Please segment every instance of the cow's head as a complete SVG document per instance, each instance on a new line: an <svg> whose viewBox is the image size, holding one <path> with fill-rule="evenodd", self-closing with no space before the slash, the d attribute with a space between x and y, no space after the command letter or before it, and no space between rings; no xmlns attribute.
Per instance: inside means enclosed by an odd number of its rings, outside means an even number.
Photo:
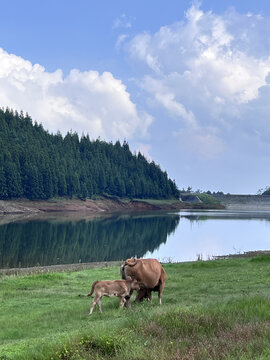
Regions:
<svg viewBox="0 0 270 360"><path fill-rule="evenodd" d="M134 266L137 264L138 260L137 259L133 257L133 258L128 259L125 261L125 265Z"/></svg>
<svg viewBox="0 0 270 360"><path fill-rule="evenodd" d="M134 258L127 259L124 264L120 267L120 270L121 278L127 280L132 278L130 276L126 274L126 266L130 266L132 267L136 265L138 261L137 259L133 257Z"/></svg>
<svg viewBox="0 0 270 360"><path fill-rule="evenodd" d="M131 280L132 278L126 274L126 273L125 269L127 264L123 264L120 269L121 278L124 280Z"/></svg>

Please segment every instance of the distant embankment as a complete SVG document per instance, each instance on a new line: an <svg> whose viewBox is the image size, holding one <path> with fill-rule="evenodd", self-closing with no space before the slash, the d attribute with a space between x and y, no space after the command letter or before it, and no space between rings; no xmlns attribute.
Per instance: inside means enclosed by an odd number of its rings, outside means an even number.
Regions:
<svg viewBox="0 0 270 360"><path fill-rule="evenodd" d="M220 201L222 205L224 205L226 209L235 210L251 210L249 211L256 210L265 210L270 211L270 195L231 195L227 194L229 195L211 195L213 196Z"/></svg>

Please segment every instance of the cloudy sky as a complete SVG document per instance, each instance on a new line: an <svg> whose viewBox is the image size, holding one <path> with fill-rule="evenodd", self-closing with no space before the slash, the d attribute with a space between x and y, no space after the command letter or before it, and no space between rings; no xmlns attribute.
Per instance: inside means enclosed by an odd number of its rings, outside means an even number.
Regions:
<svg viewBox="0 0 270 360"><path fill-rule="evenodd" d="M25 111L52 133L60 130L63 134L72 129L80 134L88 132L92 139L99 137L108 141L127 140L132 150L143 152L147 158L156 162L175 180L180 189L190 186L197 189L235 193L254 193L270 184L270 4L268 0L253 1L209 0L202 1L156 0L141 1L111 0L46 0L12 0L1 2L0 43L0 106Z"/></svg>

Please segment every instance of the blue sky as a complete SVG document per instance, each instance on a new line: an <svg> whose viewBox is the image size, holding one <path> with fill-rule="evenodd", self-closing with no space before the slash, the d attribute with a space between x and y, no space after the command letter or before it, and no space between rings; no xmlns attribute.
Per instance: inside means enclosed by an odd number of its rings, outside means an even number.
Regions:
<svg viewBox="0 0 270 360"><path fill-rule="evenodd" d="M0 106L26 111L52 133L59 130L64 134L71 129L80 133L89 133L91 138L100 137L108 141L127 140L133 151L140 151L160 165L174 179L180 188L190 186L197 189L235 193L256 193L258 189L270 185L270 88L270 1L158 1L91 1L81 0L17 1L1 2L0 43Z"/></svg>

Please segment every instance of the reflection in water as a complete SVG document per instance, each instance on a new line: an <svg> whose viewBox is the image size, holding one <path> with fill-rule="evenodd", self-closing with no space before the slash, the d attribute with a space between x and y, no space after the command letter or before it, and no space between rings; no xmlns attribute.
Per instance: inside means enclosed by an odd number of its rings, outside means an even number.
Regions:
<svg viewBox="0 0 270 360"><path fill-rule="evenodd" d="M158 215L127 215L108 218L101 218L89 220L71 221L64 221L36 220L16 222L3 225L0 226L0 268L27 267L40 265L65 264L84 262L104 261L121 260L135 255L141 257L148 251L152 252L159 247L160 243L166 243L168 235L175 231L180 219L179 215L173 214Z"/></svg>
<svg viewBox="0 0 270 360"><path fill-rule="evenodd" d="M161 260L165 259L169 259L173 261L193 261L199 258L210 259L214 256L222 255L243 253L249 251L266 250L270 249L269 233L270 227L270 212L266 211L243 211L221 210L199 210L186 210L180 212L181 219L180 226L177 227L173 235L170 235L167 240L166 245L162 245L152 253L145 254L145 257L153 257Z"/></svg>
<svg viewBox="0 0 270 360"><path fill-rule="evenodd" d="M237 220L235 221L244 220L252 220L256 219L264 221L270 221L270 212L266 211L244 211L220 210L216 210L194 211L190 210L181 212L181 217L187 219L191 221L216 220Z"/></svg>

